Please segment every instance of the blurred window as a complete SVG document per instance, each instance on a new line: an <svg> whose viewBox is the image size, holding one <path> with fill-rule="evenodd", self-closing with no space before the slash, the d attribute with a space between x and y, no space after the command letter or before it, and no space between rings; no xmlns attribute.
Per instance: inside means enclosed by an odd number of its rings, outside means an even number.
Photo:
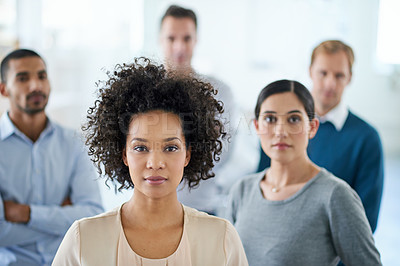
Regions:
<svg viewBox="0 0 400 266"><path fill-rule="evenodd" d="M378 29L377 44L377 56L378 60L382 63L395 64L400 64L400 33L399 35L400 18L399 14L400 10L400 0L380 0L379 13Z"/></svg>

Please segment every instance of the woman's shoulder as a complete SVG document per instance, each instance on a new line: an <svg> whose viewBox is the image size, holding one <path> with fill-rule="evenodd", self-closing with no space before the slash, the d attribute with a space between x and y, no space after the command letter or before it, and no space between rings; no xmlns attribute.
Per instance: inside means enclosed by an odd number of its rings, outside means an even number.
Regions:
<svg viewBox="0 0 400 266"><path fill-rule="evenodd" d="M194 221L202 223L223 223L227 222L225 219L215 216L208 214L202 211L198 211L198 210L187 206L183 206L184 210L185 218L188 222L192 222Z"/></svg>
<svg viewBox="0 0 400 266"><path fill-rule="evenodd" d="M235 261L235 265L248 265L240 239L239 235L234 227L228 220L201 212L189 207L184 206L185 216L186 222L184 226L186 231L188 240L190 244L190 249L194 258L201 259L196 265L227 265L223 262L229 260Z"/></svg>
<svg viewBox="0 0 400 266"><path fill-rule="evenodd" d="M320 178L319 177L316 181L316 183L326 186L327 188L331 188L333 190L337 188L342 189L351 189L350 185L347 183L342 179L336 176L335 175L324 168L321 167L320 174L319 172Z"/></svg>
<svg viewBox="0 0 400 266"><path fill-rule="evenodd" d="M78 220L79 225L86 224L105 223L111 222L114 220L119 220L120 214L120 209L121 207L119 206L109 211L101 213L97 215L89 217L81 218L83 219Z"/></svg>
<svg viewBox="0 0 400 266"><path fill-rule="evenodd" d="M99 214L95 216L83 218L79 220L74 223L82 238L92 239L94 237L98 237L100 234L107 238L116 238L119 234L119 229L121 225L120 218L120 206L110 211Z"/></svg>
<svg viewBox="0 0 400 266"><path fill-rule="evenodd" d="M320 174L320 178L314 183L318 185L318 191L325 195L331 195L330 198L333 199L339 199L349 197L353 197L358 198L358 195L350 185L342 179L334 175L334 174L323 168L321 168Z"/></svg>
<svg viewBox="0 0 400 266"><path fill-rule="evenodd" d="M230 230L230 227L233 226L228 220L208 214L186 206L184 206L185 218L185 225L189 232L196 232L196 234L203 234L208 235L225 234L227 230Z"/></svg>
<svg viewBox="0 0 400 266"><path fill-rule="evenodd" d="M263 171L245 176L234 184L231 189L231 193L243 195L247 192L251 191L256 188L257 190L259 186L259 183L265 174L266 169L265 171L264 169Z"/></svg>
<svg viewBox="0 0 400 266"><path fill-rule="evenodd" d="M82 260L86 261L88 265L113 265L112 263L116 261L117 247L120 231L119 207L113 210L91 217L83 218L74 222L70 229L68 231L61 245L56 257L58 262L57 265L78 265L78 262ZM75 263L68 264L66 261L70 262L72 258Z"/></svg>
<svg viewBox="0 0 400 266"><path fill-rule="evenodd" d="M104 243L117 243L120 233L121 226L120 217L120 206L112 210L92 217L84 218L78 221L79 232L81 240L82 252L84 247L88 248L94 245L97 246L104 246Z"/></svg>

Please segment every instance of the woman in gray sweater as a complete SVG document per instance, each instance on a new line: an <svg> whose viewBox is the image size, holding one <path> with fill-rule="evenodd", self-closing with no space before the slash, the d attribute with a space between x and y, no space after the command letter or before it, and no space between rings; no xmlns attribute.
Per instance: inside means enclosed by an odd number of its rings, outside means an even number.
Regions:
<svg viewBox="0 0 400 266"><path fill-rule="evenodd" d="M241 238L250 266L265 265L336 265L341 259L346 266L357 265L381 265L380 255L375 246L372 234L360 199L348 184L312 162L307 155L308 140L314 137L318 129L319 123L314 114L314 102L308 90L298 81L280 80L267 85L259 95L256 106L254 123L264 151L271 159L271 167L262 172L248 176L232 187L227 210L227 217L235 226Z"/></svg>

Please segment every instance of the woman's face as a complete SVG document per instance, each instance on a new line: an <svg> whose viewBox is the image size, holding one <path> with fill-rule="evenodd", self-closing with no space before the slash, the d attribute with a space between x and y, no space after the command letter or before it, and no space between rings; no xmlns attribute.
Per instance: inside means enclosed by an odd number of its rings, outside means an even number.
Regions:
<svg viewBox="0 0 400 266"><path fill-rule="evenodd" d="M317 130L319 124L317 118L310 121L302 103L294 93L290 92L285 92L272 95L265 99L261 106L258 120L254 121L257 133L259 136L263 150L270 157L272 161L278 161L282 163L287 163L300 158L304 158L308 155L306 151L309 139L313 138Z"/></svg>
<svg viewBox="0 0 400 266"><path fill-rule="evenodd" d="M175 114L159 111L153 111L135 116L130 124L126 142L126 147L123 153L124 164L128 166L131 178L135 188L135 194L139 193L151 198L163 198L169 196L176 196L176 189L180 182L183 176L184 167L188 165L190 158L190 151L186 150L185 140L179 116Z"/></svg>

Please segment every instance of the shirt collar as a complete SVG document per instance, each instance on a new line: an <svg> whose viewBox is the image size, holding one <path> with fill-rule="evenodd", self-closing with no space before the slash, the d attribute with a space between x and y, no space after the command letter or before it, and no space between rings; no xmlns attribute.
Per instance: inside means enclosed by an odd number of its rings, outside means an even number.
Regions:
<svg viewBox="0 0 400 266"><path fill-rule="evenodd" d="M16 130L16 128L11 121L8 115L8 112L4 112L0 119L0 139L3 140L13 134Z"/></svg>
<svg viewBox="0 0 400 266"><path fill-rule="evenodd" d="M340 102L338 105L322 117L318 117L321 123L327 122L331 122L335 127L337 131L340 131L343 127L347 118L349 113L348 109L344 103Z"/></svg>
<svg viewBox="0 0 400 266"><path fill-rule="evenodd" d="M4 112L0 119L0 140L4 140L5 139L13 134L23 135L25 136L21 131L16 128L9 117L8 112ZM42 131L41 135L46 135L53 131L55 127L54 126L50 119L47 119L47 123L46 128Z"/></svg>

